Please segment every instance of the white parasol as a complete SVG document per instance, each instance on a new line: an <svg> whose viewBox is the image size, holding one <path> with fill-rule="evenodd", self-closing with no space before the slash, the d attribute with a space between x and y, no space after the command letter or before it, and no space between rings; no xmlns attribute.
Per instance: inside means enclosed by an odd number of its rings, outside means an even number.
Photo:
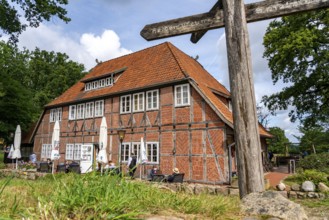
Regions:
<svg viewBox="0 0 329 220"><path fill-rule="evenodd" d="M103 116L100 127L99 145L100 150L97 157L97 162L105 164L108 162L106 149L107 147L107 142L108 138L107 131L107 127L106 118L104 117ZM103 169L103 166L100 168Z"/></svg>
<svg viewBox="0 0 329 220"><path fill-rule="evenodd" d="M139 155L140 164L146 164L144 163L148 162L148 160L146 152L145 144L143 140L143 137L141 137L140 148L140 157ZM142 173L142 169L140 169L140 179L142 175L141 171Z"/></svg>
<svg viewBox="0 0 329 220"><path fill-rule="evenodd" d="M19 126L18 124L15 132L14 143L14 148L15 148L13 153L12 155L12 159L16 159L16 170L18 167L18 159L22 158L21 157L20 147L21 143L21 131L20 124Z"/></svg>
<svg viewBox="0 0 329 220"><path fill-rule="evenodd" d="M60 156L59 151L59 147L60 141L59 143L60 132L60 128L58 120L56 120L53 131L52 138L52 143L51 160L53 161L55 160L59 160ZM54 161L52 164L52 173L54 173Z"/></svg>
<svg viewBox="0 0 329 220"><path fill-rule="evenodd" d="M14 148L13 143L10 148L10 150L7 157L8 159L12 159L13 168L14 168L13 159Z"/></svg>

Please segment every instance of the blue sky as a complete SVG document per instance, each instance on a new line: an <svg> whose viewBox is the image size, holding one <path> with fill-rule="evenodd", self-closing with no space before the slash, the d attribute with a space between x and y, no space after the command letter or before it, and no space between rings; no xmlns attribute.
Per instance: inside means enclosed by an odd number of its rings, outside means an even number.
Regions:
<svg viewBox="0 0 329 220"><path fill-rule="evenodd" d="M166 41L170 42L187 54L194 57L198 54L200 63L219 81L229 89L225 36L224 29L211 30L196 44L190 43L190 35L181 36L152 41L146 41L140 36L140 32L145 25L191 15L208 12L216 2L216 0L136 0L71 0L66 8L72 21L66 24L56 18L48 22L41 24L39 28L29 29L20 36L19 47L34 50L36 46L42 49L66 53L73 60L84 64L87 70L93 67L96 59L104 61L162 43ZM271 94L283 88L284 84L273 85L270 72L267 66L267 61L262 58L263 51L262 40L266 29L270 20L248 24L252 57L256 98L259 103L262 96ZM285 130L285 134L291 141L296 142L293 134L298 135L297 124L292 124L289 120L287 111L279 111L276 116L271 116L269 126L277 126ZM245 3L257 2L254 0L245 0Z"/></svg>

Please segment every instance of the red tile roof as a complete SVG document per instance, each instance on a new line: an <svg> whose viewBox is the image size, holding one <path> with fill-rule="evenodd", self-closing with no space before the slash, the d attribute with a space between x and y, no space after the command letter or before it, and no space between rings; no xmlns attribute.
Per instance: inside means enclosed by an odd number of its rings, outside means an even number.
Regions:
<svg viewBox="0 0 329 220"><path fill-rule="evenodd" d="M80 102L89 99L117 94L140 89L182 80L190 80L191 84L195 87L218 114L229 126L233 127L233 116L226 105L217 98L213 91L214 91L226 97L230 97L230 92L210 74L194 59L187 55L170 43L166 42L143 50L98 64L80 81L74 85L56 99L46 106L49 107L56 105L61 105L69 103ZM126 68L114 85L110 87L105 87L100 89L88 91L84 91L84 81L114 72L123 68ZM271 135L265 129L260 126L260 135L271 137Z"/></svg>

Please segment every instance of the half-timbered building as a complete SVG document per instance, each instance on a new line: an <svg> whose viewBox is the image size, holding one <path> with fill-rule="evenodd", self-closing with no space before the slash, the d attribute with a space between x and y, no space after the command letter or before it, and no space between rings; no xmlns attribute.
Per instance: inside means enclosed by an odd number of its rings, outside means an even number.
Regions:
<svg viewBox="0 0 329 220"><path fill-rule="evenodd" d="M163 173L170 174L175 166L185 175L184 180L192 182L221 184L229 181L230 172L235 169L233 119L230 101L230 92L205 70L201 64L180 50L170 43L166 42L137 52L97 64L86 76L46 106L34 132L34 151L37 155L39 160L50 157L52 132L56 120L60 121L60 162L69 161L79 161L81 156L81 146L87 143L97 147L101 120L104 115L108 126L108 141L107 146L108 158L123 167L127 162L132 151L139 155L141 136L145 143L148 159L145 169L157 166ZM262 149L266 150L265 139L272 136L263 127L259 126ZM121 144L118 135L118 131L124 129L126 133Z"/></svg>

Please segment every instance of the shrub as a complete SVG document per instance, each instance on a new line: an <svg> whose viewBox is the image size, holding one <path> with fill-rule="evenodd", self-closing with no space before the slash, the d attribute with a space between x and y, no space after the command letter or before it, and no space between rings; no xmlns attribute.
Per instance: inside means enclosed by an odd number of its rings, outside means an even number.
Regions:
<svg viewBox="0 0 329 220"><path fill-rule="evenodd" d="M304 169L302 170L307 170L314 169L318 171L323 172L329 174L329 153L322 153L318 154L314 154L307 156L299 161L298 166L298 167Z"/></svg>
<svg viewBox="0 0 329 220"><path fill-rule="evenodd" d="M301 184L305 181L311 181L316 185L317 185L321 182L326 183L324 184L329 185L329 182L327 178L328 175L326 173L317 171L318 170L306 170L304 171L303 171L288 177L285 180L285 182L291 182Z"/></svg>

